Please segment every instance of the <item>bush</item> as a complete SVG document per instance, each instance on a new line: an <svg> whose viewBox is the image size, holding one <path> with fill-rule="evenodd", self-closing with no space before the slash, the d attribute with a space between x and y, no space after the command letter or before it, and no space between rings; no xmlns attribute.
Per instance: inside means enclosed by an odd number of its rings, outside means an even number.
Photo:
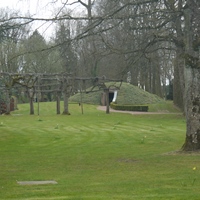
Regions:
<svg viewBox="0 0 200 200"><path fill-rule="evenodd" d="M112 102L110 105L111 108L116 110L131 111L135 111L148 112L148 106L144 105L119 105L115 103Z"/></svg>

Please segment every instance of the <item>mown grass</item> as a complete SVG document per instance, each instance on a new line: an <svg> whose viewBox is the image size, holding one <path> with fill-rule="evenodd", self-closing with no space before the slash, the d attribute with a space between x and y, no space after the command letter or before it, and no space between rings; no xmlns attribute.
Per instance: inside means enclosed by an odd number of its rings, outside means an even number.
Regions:
<svg viewBox="0 0 200 200"><path fill-rule="evenodd" d="M173 101L166 101L163 103L145 104L147 105L149 109L147 110L150 112L156 112L171 113L179 113L182 111L171 102Z"/></svg>
<svg viewBox="0 0 200 200"><path fill-rule="evenodd" d="M145 115L134 115L117 113L105 114L105 112L99 111L92 105L84 105L84 115L81 114L80 107L76 104L71 104L70 107L71 116L55 115L55 103L40 103L40 115L29 116L28 105L19 105L19 110L15 112L10 116L0 116L0 199L39 200L59 199L86 200L104 200L141 199L175 199L179 200L194 199L199 199L200 191L199 192L200 183L198 179L200 174L199 169L199 154L189 155L172 153L180 148L184 141L185 129L185 120L181 114ZM22 186L17 184L17 181L34 181L37 180L54 180L59 183L55 185L42 185ZM198 167L194 171L193 167Z"/></svg>

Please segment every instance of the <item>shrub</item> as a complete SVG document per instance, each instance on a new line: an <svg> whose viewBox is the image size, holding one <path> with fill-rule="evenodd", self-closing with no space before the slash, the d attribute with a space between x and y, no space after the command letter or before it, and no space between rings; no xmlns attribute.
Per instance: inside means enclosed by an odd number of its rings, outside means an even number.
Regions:
<svg viewBox="0 0 200 200"><path fill-rule="evenodd" d="M148 106L144 105L119 105L115 103L112 102L110 105L111 108L116 110L131 111L135 111L148 112Z"/></svg>

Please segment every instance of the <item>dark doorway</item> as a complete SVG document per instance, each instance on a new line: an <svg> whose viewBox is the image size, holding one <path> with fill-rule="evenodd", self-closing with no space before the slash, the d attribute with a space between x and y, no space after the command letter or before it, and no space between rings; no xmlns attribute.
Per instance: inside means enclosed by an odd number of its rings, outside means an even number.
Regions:
<svg viewBox="0 0 200 200"><path fill-rule="evenodd" d="M109 103L111 103L114 97L114 92L109 92Z"/></svg>

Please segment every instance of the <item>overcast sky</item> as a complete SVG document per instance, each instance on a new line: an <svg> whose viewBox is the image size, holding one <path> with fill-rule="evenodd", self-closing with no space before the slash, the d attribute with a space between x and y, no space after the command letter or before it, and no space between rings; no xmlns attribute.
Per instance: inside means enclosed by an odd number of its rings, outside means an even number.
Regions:
<svg viewBox="0 0 200 200"><path fill-rule="evenodd" d="M17 10L21 12L19 13L25 14L29 13L35 17L41 17L45 18L52 17L54 16L57 8L62 6L63 4L61 3L67 1L65 0L57 0L57 3L49 3L53 1L54 0L0 0L0 8L5 8L7 7L12 10ZM33 29L39 29L40 33L44 36L50 35L52 31L52 27L51 23L37 22L38 23L34 25ZM67 2L71 2L74 0L70 0Z"/></svg>
<svg viewBox="0 0 200 200"><path fill-rule="evenodd" d="M29 13L34 14L38 16L48 16L52 15L56 7L60 6L61 8L62 4L62 0L58 0L57 3L48 3L52 1L53 0L0 0L0 6L1 8L5 8L7 7L10 9L14 10L18 10L22 13Z"/></svg>
<svg viewBox="0 0 200 200"><path fill-rule="evenodd" d="M35 17L41 17L46 18L55 16L56 10L58 10L58 6L60 9L63 5L63 2L66 2L66 0L57 0L56 3L50 3L56 1L54 0L0 0L0 8L6 8L6 7L12 10L18 10L22 15L25 14L29 13ZM49 23L42 21L44 22L39 22L35 23L33 27L33 31L37 28L43 36L47 38L51 36L51 33L53 33L54 27L52 23L48 22ZM76 12L77 10L78 12L83 11L83 7L79 4L74 5L69 8L72 9ZM70 3L74 1L75 0L68 0L68 3ZM82 1L86 2L86 0Z"/></svg>
<svg viewBox="0 0 200 200"><path fill-rule="evenodd" d="M55 2L55 0L0 0L0 7L3 8L8 7L15 10L19 10L24 13L25 13L29 12L33 14L44 15L50 15L57 7L61 7L66 0L57 0L56 3L52 3L50 2ZM68 0L68 3L71 3L75 0ZM78 4L77 3L74 7L70 7L74 9L76 8ZM85 2L85 0L82 1ZM80 7L79 8L80 10Z"/></svg>

